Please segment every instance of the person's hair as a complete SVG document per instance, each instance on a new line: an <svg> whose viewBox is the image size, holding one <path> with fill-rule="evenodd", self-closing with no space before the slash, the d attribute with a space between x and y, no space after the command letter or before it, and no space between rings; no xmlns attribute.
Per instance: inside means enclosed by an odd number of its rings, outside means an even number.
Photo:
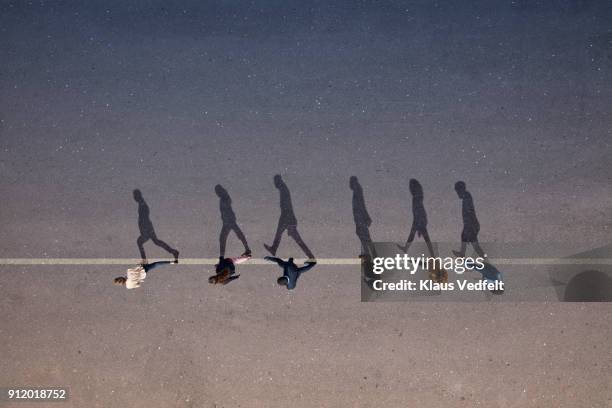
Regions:
<svg viewBox="0 0 612 408"><path fill-rule="evenodd" d="M225 269L226 271L227 269L230 274L234 269L235 271L235 267L233 263L230 258L219 257L219 261L215 266L215 272L218 274L224 273Z"/></svg>
<svg viewBox="0 0 612 408"><path fill-rule="evenodd" d="M116 277L114 280L114 284L119 285L125 285L125 284L127 280L125 277L121 276L122 277Z"/></svg>
<svg viewBox="0 0 612 408"><path fill-rule="evenodd" d="M282 286L287 286L288 282L288 279L284 276L277 278L277 283Z"/></svg>

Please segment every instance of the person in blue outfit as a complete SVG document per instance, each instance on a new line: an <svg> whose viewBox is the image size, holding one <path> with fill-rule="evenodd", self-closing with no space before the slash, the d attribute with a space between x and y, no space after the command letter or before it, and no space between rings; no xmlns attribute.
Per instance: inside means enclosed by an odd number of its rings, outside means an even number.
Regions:
<svg viewBox="0 0 612 408"><path fill-rule="evenodd" d="M268 261L277 263L281 267L283 268L283 276L277 279L277 283L282 286L286 286L290 290L294 289L301 274L309 270L315 266L317 262L311 261L305 262L305 266L299 267L294 263L294 258L289 258L287 262L279 258L268 256L267 255L264 259Z"/></svg>
<svg viewBox="0 0 612 408"><path fill-rule="evenodd" d="M484 262L484 267L481 269L474 269L475 272L479 272L482 276L482 280L489 282L487 283L503 282L503 276L501 272L494 266L488 262ZM492 290L491 293L496 294L503 294L505 290L501 289L502 290Z"/></svg>

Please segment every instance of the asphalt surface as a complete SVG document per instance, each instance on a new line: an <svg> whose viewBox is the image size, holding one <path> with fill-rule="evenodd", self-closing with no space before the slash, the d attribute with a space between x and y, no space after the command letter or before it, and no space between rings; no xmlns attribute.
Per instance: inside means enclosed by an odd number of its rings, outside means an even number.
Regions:
<svg viewBox="0 0 612 408"><path fill-rule="evenodd" d="M141 189L158 238L179 250L182 258L213 258L218 255L221 218L215 184L221 184L229 193L237 220L257 258L267 255L263 243L271 244L280 215L279 196L272 177L280 173L289 189L300 236L317 258L355 258L361 251L353 220L349 176L357 176L363 188L374 241L404 242L412 221L408 180L415 177L423 186L429 233L434 241L459 243L462 205L452 186L463 179L474 200L483 244L565 242L579 252L609 244L612 206L610 122L612 52L609 43L610 6L604 2L561 2L550 8L525 2L476 2L459 10L448 4L387 2L377 6L344 2L301 4L184 3L24 4L1 1L0 86L1 258L138 258L138 208L131 191ZM360 303L360 269L354 265L320 265L303 276L293 292L275 284L281 271L274 265L240 266L241 278L222 288L206 283L213 267L181 264L153 271L140 289L128 291L111 283L126 271L123 265L0 265L0 386L67 386L71 399L61 406L87 407L401 407L405 406L612 407L612 360L608 345L612 332L610 303L500 302L486 298L472 303L426 302ZM278 256L305 256L288 235L282 237ZM235 257L244 251L239 240L230 232L227 254ZM149 260L169 256L150 241L144 244Z"/></svg>

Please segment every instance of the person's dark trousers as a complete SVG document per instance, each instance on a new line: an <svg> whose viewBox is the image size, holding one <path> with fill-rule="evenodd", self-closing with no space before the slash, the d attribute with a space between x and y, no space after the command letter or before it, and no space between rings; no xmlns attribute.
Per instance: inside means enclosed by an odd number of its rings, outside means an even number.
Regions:
<svg viewBox="0 0 612 408"><path fill-rule="evenodd" d="M171 264L174 262L170 261L157 261L159 262L149 263L151 264L146 264L143 266L146 273L159 266L164 265Z"/></svg>

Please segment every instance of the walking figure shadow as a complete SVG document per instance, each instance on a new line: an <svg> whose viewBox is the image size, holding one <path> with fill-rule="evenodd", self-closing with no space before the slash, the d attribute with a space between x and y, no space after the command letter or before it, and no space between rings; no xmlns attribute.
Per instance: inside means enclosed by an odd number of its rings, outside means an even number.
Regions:
<svg viewBox="0 0 612 408"><path fill-rule="evenodd" d="M410 232L404 246L397 245L403 252L407 252L416 235L417 234L424 239L432 257L436 257L434 251L427 229L427 214L423 203L424 197L423 187L417 179L410 179L409 184L409 188L412 195L412 206L413 220Z"/></svg>
<svg viewBox="0 0 612 408"><path fill-rule="evenodd" d="M281 212L275 236L272 245L264 244L264 247L273 255L275 255L280 243L283 232L287 230L288 234L300 247L305 254L310 259L315 259L314 255L302 239L297 229L297 220L294 213L289 189L280 175L274 175L274 181L275 187L279 190L280 196L280 208Z"/></svg>
<svg viewBox="0 0 612 408"><path fill-rule="evenodd" d="M137 242L143 264L147 264L147 260L143 245L147 241L152 240L154 244L162 248L171 254L177 263L178 261L179 251L171 247L166 243L158 238L157 237L151 220L150 219L150 211L148 206L144 199L140 190L136 189L133 192L134 199L138 204L138 224L140 232L140 236L138 237Z"/></svg>
<svg viewBox="0 0 612 408"><path fill-rule="evenodd" d="M220 247L220 257L225 257L226 244L229 233L233 231L244 246L244 251L243 255L249 256L251 252L244 234L238 225L236 220L236 216L232 208L232 201L230 196L226 189L218 183L215 187L215 191L220 200L220 209L222 222L222 226L219 237Z"/></svg>
<svg viewBox="0 0 612 408"><path fill-rule="evenodd" d="M465 257L467 246L467 242L471 244L478 255L483 258L487 258L478 241L478 234L480 230L480 225L476 215L475 209L472 197L466 188L466 183L462 181L458 181L455 185L455 190L458 196L462 201L462 207L463 229L461 235L461 249L458 251L452 250L453 254L458 257Z"/></svg>
<svg viewBox="0 0 612 408"><path fill-rule="evenodd" d="M367 210L362 187L357 177L355 176L350 176L349 187L353 191L352 204L353 215L356 228L356 234L360 241L361 245L361 254L358 256L363 259L367 257L376 257L375 251L369 229L371 225L372 221Z"/></svg>

